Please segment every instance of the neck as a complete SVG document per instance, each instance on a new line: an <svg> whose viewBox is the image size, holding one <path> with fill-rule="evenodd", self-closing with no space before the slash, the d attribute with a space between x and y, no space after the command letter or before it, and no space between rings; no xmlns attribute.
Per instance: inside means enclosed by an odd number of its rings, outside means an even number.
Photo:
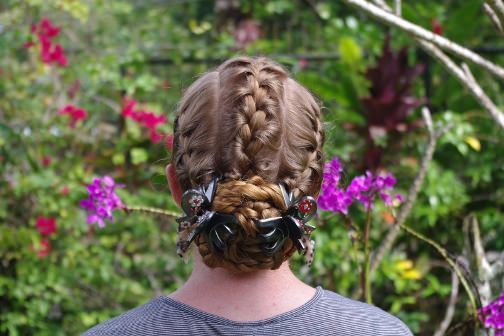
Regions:
<svg viewBox="0 0 504 336"><path fill-rule="evenodd" d="M265 319L294 309L307 302L315 293L315 289L300 281L292 272L287 262L283 263L278 270L260 270L248 273L234 273L222 268L210 268L203 263L200 254L195 252L193 272L187 282L178 290L169 296L174 299L204 311L236 321L248 321Z"/></svg>

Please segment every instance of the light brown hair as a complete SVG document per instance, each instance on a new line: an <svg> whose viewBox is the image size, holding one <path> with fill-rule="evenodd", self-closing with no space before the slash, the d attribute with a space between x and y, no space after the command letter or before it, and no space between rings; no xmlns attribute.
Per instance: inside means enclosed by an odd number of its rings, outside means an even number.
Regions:
<svg viewBox="0 0 504 336"><path fill-rule="evenodd" d="M293 244L289 239L280 251L272 256L265 255L261 249L261 241L256 235L258 230L253 220L279 216L286 209L278 183L283 181L296 196L309 195L316 197L319 193L322 180L323 159L322 148L324 137L320 113L320 105L308 90L291 78L282 66L265 57L237 57L228 60L212 71L204 73L185 91L177 109L178 115L175 128L172 162L175 166L177 178L183 191L202 184L207 185L213 177L221 177L212 206L213 211L234 214L240 224L235 238L227 244L228 248L223 253L211 250L203 234L197 238L196 243L205 263L210 267L224 267L230 270L244 272L260 269L276 269L292 254Z"/></svg>

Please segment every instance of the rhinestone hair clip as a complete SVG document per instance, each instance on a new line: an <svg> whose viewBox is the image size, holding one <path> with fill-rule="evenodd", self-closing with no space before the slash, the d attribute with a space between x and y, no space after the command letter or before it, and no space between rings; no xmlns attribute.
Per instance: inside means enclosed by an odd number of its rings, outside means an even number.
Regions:
<svg viewBox="0 0 504 336"><path fill-rule="evenodd" d="M219 178L214 178L206 188L202 186L187 190L182 196L181 205L185 215L177 218L179 237L177 243L177 254L187 260L187 252L192 242L201 234L205 234L211 249L217 252L223 252L227 247L227 242L233 240L236 234L234 227L239 224L235 216L231 214L224 214L210 210L215 194ZM287 209L281 217L268 218L254 221L260 231L259 236L263 242L261 248L266 255L273 255L281 249L286 240L290 238L294 244L294 248L304 255L308 264L311 265L314 253L314 241L310 239L310 234L316 228L306 223L316 214L317 206L315 199L310 196L304 196L296 200L290 191L281 183L279 184Z"/></svg>

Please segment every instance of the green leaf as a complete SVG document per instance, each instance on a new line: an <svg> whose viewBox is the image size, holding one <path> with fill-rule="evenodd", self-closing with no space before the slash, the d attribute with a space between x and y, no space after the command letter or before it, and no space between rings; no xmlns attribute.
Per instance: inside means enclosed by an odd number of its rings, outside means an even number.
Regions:
<svg viewBox="0 0 504 336"><path fill-rule="evenodd" d="M358 63L362 60L362 53L361 49L354 39L350 37L342 37L338 43L338 48L341 58L342 62L347 64L354 65Z"/></svg>
<svg viewBox="0 0 504 336"><path fill-rule="evenodd" d="M131 156L131 160L134 165L135 165L146 162L148 158L148 154L146 150L143 148L132 148L130 152Z"/></svg>

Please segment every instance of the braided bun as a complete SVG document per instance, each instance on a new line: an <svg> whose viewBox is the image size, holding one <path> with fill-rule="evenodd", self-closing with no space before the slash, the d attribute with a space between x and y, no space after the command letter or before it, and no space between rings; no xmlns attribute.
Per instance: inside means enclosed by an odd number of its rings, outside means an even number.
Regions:
<svg viewBox="0 0 504 336"><path fill-rule="evenodd" d="M261 243L256 236L258 232L253 220L279 216L286 210L281 192L277 184L283 181L297 197L303 195L317 196L321 185L323 161L321 149L324 139L319 106L309 91L293 80L281 66L266 58L237 57L226 61L215 70L204 74L186 90L179 105L174 140L174 150L172 159L179 182L183 190L202 184L208 184L213 177L218 176L223 178L219 184L212 206L216 212L234 214L240 224L235 238L227 244L228 248L222 253L212 251L202 234L196 242L205 263L211 267L223 267L235 271L244 272L259 269L277 269L292 251L292 242L288 241L275 255L267 256L261 250Z"/></svg>

